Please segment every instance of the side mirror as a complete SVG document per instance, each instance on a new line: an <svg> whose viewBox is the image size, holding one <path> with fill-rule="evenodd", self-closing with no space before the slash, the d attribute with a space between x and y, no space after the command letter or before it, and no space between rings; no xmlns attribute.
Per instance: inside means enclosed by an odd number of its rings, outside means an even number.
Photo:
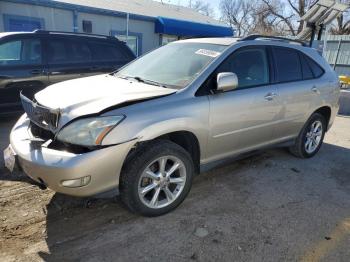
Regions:
<svg viewBox="0 0 350 262"><path fill-rule="evenodd" d="M222 72L224 73L219 73L217 76L217 90L215 91L223 92L233 90L237 88L238 86L238 78L236 74L231 72Z"/></svg>

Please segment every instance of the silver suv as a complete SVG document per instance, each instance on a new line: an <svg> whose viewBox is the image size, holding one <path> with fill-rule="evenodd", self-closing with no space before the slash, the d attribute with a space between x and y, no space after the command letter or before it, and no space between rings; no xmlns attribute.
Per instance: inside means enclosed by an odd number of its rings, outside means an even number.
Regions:
<svg viewBox="0 0 350 262"><path fill-rule="evenodd" d="M196 39L174 42L146 54L115 73L68 81L52 85L30 97L21 94L22 103L26 113L18 121L12 130L10 138L11 144L4 152L6 165L12 171L17 165L34 180L58 192L78 196L89 196L118 188L123 202L132 211L148 216L161 215L175 208L183 201L190 190L194 174L199 173L201 165L235 155L277 144L288 146L293 154L302 158L310 158L319 151L326 131L330 129L338 109L339 85L337 76L324 59L313 49L289 40L249 37L244 39L224 38Z"/></svg>

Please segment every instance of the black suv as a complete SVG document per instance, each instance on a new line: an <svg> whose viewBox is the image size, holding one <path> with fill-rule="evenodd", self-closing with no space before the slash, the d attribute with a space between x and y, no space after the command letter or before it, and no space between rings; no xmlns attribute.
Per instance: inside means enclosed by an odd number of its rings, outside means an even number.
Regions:
<svg viewBox="0 0 350 262"><path fill-rule="evenodd" d="M0 116L10 113L22 110L19 95L21 91L30 96L49 85L66 80L98 74L111 72L121 67L135 58L133 52L122 42L115 37L74 33L37 30L33 32L22 32L0 33Z"/></svg>

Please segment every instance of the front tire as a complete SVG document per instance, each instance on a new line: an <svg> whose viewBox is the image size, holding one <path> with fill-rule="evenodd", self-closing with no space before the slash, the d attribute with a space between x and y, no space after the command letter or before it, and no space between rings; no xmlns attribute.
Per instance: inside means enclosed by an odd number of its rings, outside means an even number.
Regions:
<svg viewBox="0 0 350 262"><path fill-rule="evenodd" d="M289 149L292 154L300 158L310 158L317 154L320 149L322 145L325 134L327 127L326 120L323 115L318 113L314 113L307 122L304 126L296 140L295 144L291 147Z"/></svg>
<svg viewBox="0 0 350 262"><path fill-rule="evenodd" d="M194 165L191 157L188 152L178 145L166 140L155 140L140 146L136 151L131 154L123 168L120 180L120 192L122 201L130 211L147 216L158 216L166 213L176 208L185 199L191 188L194 171Z"/></svg>

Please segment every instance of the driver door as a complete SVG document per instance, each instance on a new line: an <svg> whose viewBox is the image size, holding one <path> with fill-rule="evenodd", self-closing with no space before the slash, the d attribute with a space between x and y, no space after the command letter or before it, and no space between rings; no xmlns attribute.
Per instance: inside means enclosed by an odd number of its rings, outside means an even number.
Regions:
<svg viewBox="0 0 350 262"><path fill-rule="evenodd" d="M221 64L214 75L213 80L216 85L216 77L219 72L231 72L236 73L238 80L238 87L234 90L226 92L209 95L210 111L209 116L210 132L208 144L209 151L208 158L212 160L219 159L237 153L254 149L269 143L273 140L273 131L276 127L278 123L278 119L281 108L277 98L277 89L270 82L271 63L270 63L266 47L262 46L252 46L238 49Z"/></svg>

